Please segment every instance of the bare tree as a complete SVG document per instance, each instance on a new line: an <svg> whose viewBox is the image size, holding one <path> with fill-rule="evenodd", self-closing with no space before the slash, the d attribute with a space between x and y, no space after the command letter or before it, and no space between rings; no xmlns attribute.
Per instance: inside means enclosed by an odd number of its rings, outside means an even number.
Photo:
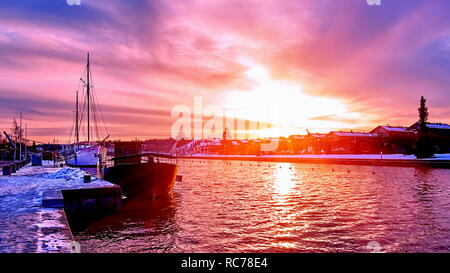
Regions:
<svg viewBox="0 0 450 273"><path fill-rule="evenodd" d="M13 120L11 130L11 138L17 141L22 134L23 136L23 132L24 130L19 127L18 123L14 117Z"/></svg>

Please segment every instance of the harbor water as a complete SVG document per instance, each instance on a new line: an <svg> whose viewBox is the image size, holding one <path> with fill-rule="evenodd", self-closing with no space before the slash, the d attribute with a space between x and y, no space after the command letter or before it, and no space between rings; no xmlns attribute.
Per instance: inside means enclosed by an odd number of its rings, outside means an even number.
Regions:
<svg viewBox="0 0 450 273"><path fill-rule="evenodd" d="M176 182L173 193L155 200L129 200L125 202L122 213L109 216L74 234L76 240L80 242L82 252L369 252L373 251L390 252L450 252L450 169L312 164L267 163L213 160L194 160L184 159L179 161L179 175L183 176L183 182Z"/></svg>

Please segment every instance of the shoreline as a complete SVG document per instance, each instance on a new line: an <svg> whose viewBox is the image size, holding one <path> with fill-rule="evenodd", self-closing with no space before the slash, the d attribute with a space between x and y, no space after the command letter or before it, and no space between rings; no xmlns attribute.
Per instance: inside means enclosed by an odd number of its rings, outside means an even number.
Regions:
<svg viewBox="0 0 450 273"><path fill-rule="evenodd" d="M416 159L415 156L391 155L383 155L382 159L380 155L310 155L265 155L261 156L245 155L197 155L185 156L176 156L180 159L197 159L220 160L246 161L269 162L295 163L330 164L357 165L389 166L406 167L426 167L450 169L450 154L439 155L439 157L426 159Z"/></svg>
<svg viewBox="0 0 450 273"><path fill-rule="evenodd" d="M52 162L44 161L42 166L36 166L26 165L15 173L8 175L0 175L0 194L4 200L0 206L0 216L2 220L0 227L0 236L9 239L0 242L0 252L7 253L13 252L40 253L64 253L78 251L78 243L74 241L71 224L79 225L80 220L91 220L100 215L111 213L121 209L121 192L120 187L106 181L95 179L88 183L84 183L83 178L85 172L75 168L52 167ZM71 216L75 221L70 222Z"/></svg>

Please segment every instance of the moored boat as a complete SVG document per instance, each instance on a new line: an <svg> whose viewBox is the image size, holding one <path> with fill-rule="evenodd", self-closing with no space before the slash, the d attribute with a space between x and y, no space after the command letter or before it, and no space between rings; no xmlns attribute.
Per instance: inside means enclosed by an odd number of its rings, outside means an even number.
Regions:
<svg viewBox="0 0 450 273"><path fill-rule="evenodd" d="M176 180L178 167L176 158L170 155L151 153L140 153L140 143L130 142L114 143L114 158L111 159L112 165L104 167L103 174L103 179L112 183L119 185L127 198L140 197L153 199L159 196L169 193L172 189Z"/></svg>
<svg viewBox="0 0 450 273"><path fill-rule="evenodd" d="M99 160L99 154L101 154L104 147L96 145L95 146L91 146L74 152L74 154L70 157L66 159L66 165L72 167L95 168L98 166Z"/></svg>
<svg viewBox="0 0 450 273"><path fill-rule="evenodd" d="M177 162L176 158L170 155L150 153L141 153L141 142L121 142L109 143L104 142L109 138L109 134L105 124L105 130L108 136L102 140L100 138L103 134L97 124L101 118L104 122L102 114L97 112L100 108L96 103L96 98L91 80L90 62L88 53L85 74L85 79L80 78L86 91L85 99L80 113L78 105L78 90L76 96L74 138L73 148L66 158L66 165L74 167L93 168L97 168L102 171L102 178L107 181L119 185L126 196L130 198L135 197L151 198L152 199L170 192L172 189L177 177ZM82 120L86 120L87 142L80 143L80 128L83 128L82 124ZM94 123L92 128L97 137L97 141L92 141L91 136L91 111ZM109 156L106 146L113 147L114 151L112 159L107 160Z"/></svg>
<svg viewBox="0 0 450 273"><path fill-rule="evenodd" d="M66 165L73 167L96 168L99 163L99 157L104 151L104 145L107 138L109 138L109 134L105 124L103 118L99 105L97 105L95 91L92 81L92 76L90 66L89 52L87 55L87 60L86 69L80 78L83 88L83 92L86 88L86 93L82 95L84 98L83 106L80 108L78 104L78 89L76 92L75 117L69 140L71 148L68 152L65 153ZM80 142L80 129L85 127L87 132L87 142ZM101 138L103 130L98 124L100 117L103 122L104 128L108 135L102 141ZM97 141L92 141L92 128L97 135ZM91 115L92 115L94 126L91 126ZM86 127L82 123L83 119L86 120ZM75 143L71 143L72 136ZM73 131L75 135L71 135Z"/></svg>

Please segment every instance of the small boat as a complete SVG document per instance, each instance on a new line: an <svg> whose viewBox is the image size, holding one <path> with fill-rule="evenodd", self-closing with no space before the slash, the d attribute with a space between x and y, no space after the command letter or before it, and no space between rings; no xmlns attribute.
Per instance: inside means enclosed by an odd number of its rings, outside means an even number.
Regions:
<svg viewBox="0 0 450 273"><path fill-rule="evenodd" d="M73 167L91 168L95 168L98 166L99 162L99 154L101 154L104 147L99 145L94 145L96 146L91 146L74 152L73 156L70 157L66 159L66 165Z"/></svg>
<svg viewBox="0 0 450 273"><path fill-rule="evenodd" d="M138 197L152 199L171 192L177 177L177 161L176 157L170 155L153 153L130 153L134 151L140 152L140 142L119 142L114 144L114 157L109 161L113 162L112 166L106 166L103 170L103 179L120 186L126 197L131 198Z"/></svg>

